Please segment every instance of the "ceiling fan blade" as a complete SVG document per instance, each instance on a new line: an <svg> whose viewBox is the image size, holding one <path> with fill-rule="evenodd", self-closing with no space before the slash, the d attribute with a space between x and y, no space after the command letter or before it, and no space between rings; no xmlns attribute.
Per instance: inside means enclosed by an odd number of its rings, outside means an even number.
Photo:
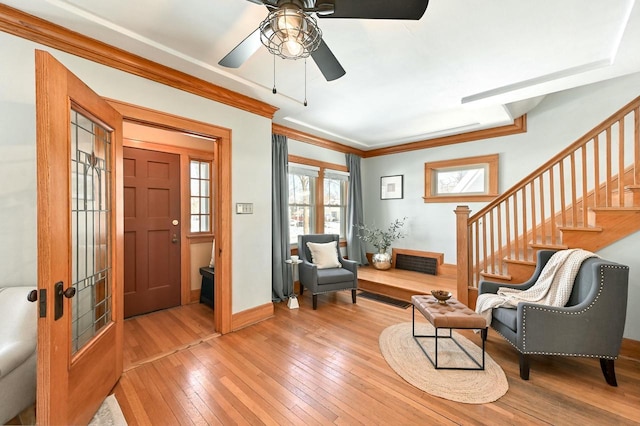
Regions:
<svg viewBox="0 0 640 426"><path fill-rule="evenodd" d="M419 20L425 12L430 0L406 0L400 1L378 0L335 0L335 11L331 14L319 14L319 18L344 18L367 19L387 19L410 20Z"/></svg>
<svg viewBox="0 0 640 426"><path fill-rule="evenodd" d="M345 75L345 71L331 51L325 42L322 39L319 47L311 53L312 58L324 76L327 81L333 81Z"/></svg>
<svg viewBox="0 0 640 426"><path fill-rule="evenodd" d="M249 35L223 58L217 63L220 65L231 68L238 68L252 55L259 49L262 44L261 42L259 29L257 29Z"/></svg>

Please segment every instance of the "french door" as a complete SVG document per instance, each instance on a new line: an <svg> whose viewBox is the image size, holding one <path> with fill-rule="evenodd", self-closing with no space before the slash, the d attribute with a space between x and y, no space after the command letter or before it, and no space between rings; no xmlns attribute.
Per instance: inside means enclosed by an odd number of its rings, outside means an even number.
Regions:
<svg viewBox="0 0 640 426"><path fill-rule="evenodd" d="M87 424L122 374L123 316L123 261L122 162L115 159L122 159L122 116L49 54L43 51L36 51L36 70L38 245L38 313L37 420L39 424Z"/></svg>

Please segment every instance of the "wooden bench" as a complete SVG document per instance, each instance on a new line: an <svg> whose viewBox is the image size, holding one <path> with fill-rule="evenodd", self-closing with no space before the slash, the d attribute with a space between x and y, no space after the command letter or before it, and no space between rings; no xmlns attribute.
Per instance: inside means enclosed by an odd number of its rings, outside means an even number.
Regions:
<svg viewBox="0 0 640 426"><path fill-rule="evenodd" d="M441 289L451 291L455 298L457 290L456 265L444 264L442 253L438 253L394 248L392 252L392 268L384 271L378 270L369 265L358 268L358 285L359 289L383 295L410 302L413 295L420 294L428 294L433 289ZM398 254L436 258L437 262L437 276L424 273L399 269L395 268Z"/></svg>

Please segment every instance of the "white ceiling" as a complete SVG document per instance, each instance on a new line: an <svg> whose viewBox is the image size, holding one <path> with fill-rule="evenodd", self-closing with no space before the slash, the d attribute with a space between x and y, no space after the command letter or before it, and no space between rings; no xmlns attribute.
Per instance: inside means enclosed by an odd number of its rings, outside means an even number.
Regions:
<svg viewBox="0 0 640 426"><path fill-rule="evenodd" d="M318 19L324 39L346 71L346 76L328 83L311 60L307 63L307 107L303 106L305 81L304 61L276 60L276 95L272 93L274 74L272 56L262 47L237 70L217 66L218 61L253 31L266 16L267 8L244 0L2 0L8 5L142 56L278 107L273 122L365 150L379 148L506 124L536 105L540 98L547 94L640 71L640 7L632 0L561 0L431 0L424 17L418 21L395 21L340 19Z"/></svg>

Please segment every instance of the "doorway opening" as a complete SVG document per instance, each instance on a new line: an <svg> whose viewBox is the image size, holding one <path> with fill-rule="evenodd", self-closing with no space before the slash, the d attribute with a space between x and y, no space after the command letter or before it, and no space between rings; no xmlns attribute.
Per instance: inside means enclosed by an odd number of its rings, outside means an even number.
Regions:
<svg viewBox="0 0 640 426"><path fill-rule="evenodd" d="M125 147L180 155L180 223L182 227L180 236L176 236L180 244L180 306L159 312L165 317L174 319L186 315L201 318L212 318L212 324L201 322L203 327L217 334L223 334L231 331L231 230L231 131L217 126L112 100L107 101L124 116L123 143ZM209 202L210 228L201 226L202 220L206 218L206 208L200 210L198 232L192 232L190 166L193 159L199 163L210 162L210 198ZM215 263L214 308L198 303L201 283L200 267L208 266L211 262ZM175 343L178 347L192 343L182 340ZM215 234L215 252L212 249ZM203 202L201 194L198 201Z"/></svg>
<svg viewBox="0 0 640 426"><path fill-rule="evenodd" d="M214 147L215 139L133 122L125 121L123 125L124 213L124 314L125 320L124 370L192 344L215 333L214 320L210 307L197 306L202 291L199 268L210 266L215 235L213 208ZM170 308L172 312L157 312Z"/></svg>

